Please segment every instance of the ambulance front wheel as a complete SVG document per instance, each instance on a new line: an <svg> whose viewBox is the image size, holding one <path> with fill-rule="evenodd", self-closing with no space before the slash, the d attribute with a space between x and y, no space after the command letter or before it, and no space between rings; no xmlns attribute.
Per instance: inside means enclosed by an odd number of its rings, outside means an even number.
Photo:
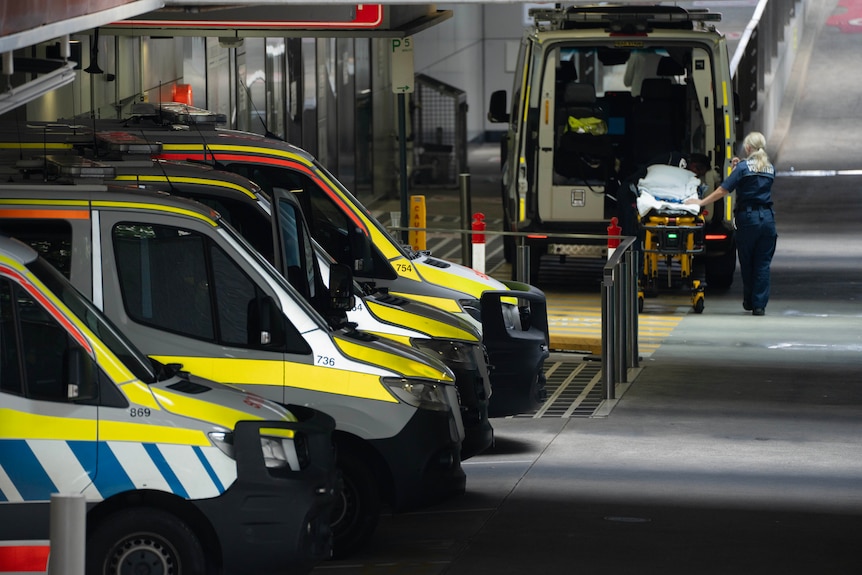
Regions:
<svg viewBox="0 0 862 575"><path fill-rule="evenodd" d="M331 527L333 532L333 556L338 559L348 556L363 546L376 529L381 510L381 498L378 484L371 469L359 459L359 456L344 449L339 449L336 456L337 467L341 473L343 486L340 496L336 500Z"/></svg>
<svg viewBox="0 0 862 575"><path fill-rule="evenodd" d="M148 508L134 508L119 512L102 520L88 539L86 554L86 574L91 575L123 575L131 573L170 573L178 575L196 575L209 573L202 544L188 525L177 517L161 510Z"/></svg>

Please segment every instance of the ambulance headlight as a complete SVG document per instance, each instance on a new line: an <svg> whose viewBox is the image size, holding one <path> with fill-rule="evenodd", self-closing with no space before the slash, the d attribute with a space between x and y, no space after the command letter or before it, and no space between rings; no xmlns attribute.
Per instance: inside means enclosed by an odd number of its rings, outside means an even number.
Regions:
<svg viewBox="0 0 862 575"><path fill-rule="evenodd" d="M235 450L233 442L233 434L228 432L210 432L208 435L213 444L229 457L235 460Z"/></svg>
<svg viewBox="0 0 862 575"><path fill-rule="evenodd" d="M261 447L266 467L270 469L281 469L288 468L293 471L298 471L306 467L309 462L308 446L304 436L300 433L293 433L291 438L261 435Z"/></svg>
<svg viewBox="0 0 862 575"><path fill-rule="evenodd" d="M461 306L462 311L471 316L477 322L481 323L481 304L479 299L465 299L458 301L460 308Z"/></svg>
<svg viewBox="0 0 862 575"><path fill-rule="evenodd" d="M296 433L292 438L261 435L260 444L265 466L269 469L288 469L297 471L307 466L309 462L308 446L303 435ZM210 432L209 436L213 444L229 457L235 460L235 447L233 443L233 434L228 432Z"/></svg>
<svg viewBox="0 0 862 575"><path fill-rule="evenodd" d="M414 347L438 359L447 365L452 366L457 365L459 369L477 369L476 362L475 345L462 342L433 339L415 338L411 340Z"/></svg>
<svg viewBox="0 0 862 575"><path fill-rule="evenodd" d="M400 401L421 409L436 411L446 411L451 409L446 397L445 384L438 382L413 378L384 377L380 380Z"/></svg>
<svg viewBox="0 0 862 575"><path fill-rule="evenodd" d="M520 329L521 324L520 311L518 307L512 303L502 302L502 317L507 330Z"/></svg>

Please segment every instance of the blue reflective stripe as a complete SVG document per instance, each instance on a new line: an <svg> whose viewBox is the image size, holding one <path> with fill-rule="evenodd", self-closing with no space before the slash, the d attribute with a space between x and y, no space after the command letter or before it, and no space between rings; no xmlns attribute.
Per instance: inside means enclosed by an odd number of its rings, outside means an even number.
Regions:
<svg viewBox="0 0 862 575"><path fill-rule="evenodd" d="M37 459L25 440L6 440L0 442L0 465L9 477L15 487L25 501L49 500L51 493L57 492L58 490ZM5 493L3 498L9 498Z"/></svg>
<svg viewBox="0 0 862 575"><path fill-rule="evenodd" d="M66 443L82 467L92 479L96 473L98 462L95 442L90 441L69 441Z"/></svg>
<svg viewBox="0 0 862 575"><path fill-rule="evenodd" d="M134 484L106 442L98 442L98 470L93 482L103 498L107 498L113 495L124 491L137 489Z"/></svg>
<svg viewBox="0 0 862 575"><path fill-rule="evenodd" d="M172 492L177 495L187 499L188 495L178 478L173 471L158 448L156 444L143 444L144 448L150 456L154 464L161 473L168 484Z"/></svg>
<svg viewBox="0 0 862 575"><path fill-rule="evenodd" d="M196 455L216 487L219 493L223 493L225 489L209 462L204 455L203 452L199 446L194 446L193 449Z"/></svg>

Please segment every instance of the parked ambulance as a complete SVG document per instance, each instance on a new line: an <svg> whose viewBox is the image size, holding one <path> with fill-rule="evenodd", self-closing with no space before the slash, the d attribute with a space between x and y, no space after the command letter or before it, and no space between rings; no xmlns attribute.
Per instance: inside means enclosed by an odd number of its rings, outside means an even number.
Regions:
<svg viewBox="0 0 862 575"><path fill-rule="evenodd" d="M37 248L122 329L141 349L164 364L180 364L194 374L241 387L278 403L310 406L331 415L337 423L334 438L344 485L333 518L334 553L342 556L356 549L373 533L384 502L399 510L425 505L464 491L466 481L459 457L464 433L453 374L444 364L401 343L360 332L347 325L334 329L301 295L214 210L183 198L115 186L71 185L25 185L19 169L19 183L0 186L0 229L19 237ZM327 294L339 306L352 306L352 284L334 284ZM82 159L80 172L89 165Z"/></svg>
<svg viewBox="0 0 862 575"><path fill-rule="evenodd" d="M349 266L358 282L387 290L390 294L423 302L466 319L482 331L483 341L493 368L490 375L493 394L488 408L492 417L524 413L539 406L546 396L543 364L549 354L546 300L541 290L519 282L501 282L475 270L418 252L398 243L359 201L308 152L282 141L256 134L221 129L225 117L181 104L166 103L158 108L143 106L141 114L122 121L100 120L94 126L74 123L42 125L37 131L24 129L6 133L0 148L17 150L23 140L31 149L90 148L100 160L122 148L123 154L159 143L157 158L207 163L242 175L260 185L269 196L278 188L297 192L314 239L338 262ZM110 134L135 134L124 143L111 143ZM494 329L482 328L485 321Z"/></svg>
<svg viewBox="0 0 862 575"><path fill-rule="evenodd" d="M52 494L83 495L86 506L86 572L90 575L167 572L180 575L306 572L330 554L330 520L336 488L331 417L304 407L287 410L255 394L208 381L145 357L111 322L29 246L0 235L0 527L0 573L45 573L49 559L50 503Z"/></svg>
<svg viewBox="0 0 862 575"><path fill-rule="evenodd" d="M488 115L490 121L508 124L502 146L502 196L505 231L526 233L531 275L536 278L543 257L606 258L609 218L619 217L628 236L638 232L634 207L638 180L650 165L670 163L675 157L705 154L712 168L704 177L707 188L714 189L730 172L736 137L736 117L726 38L714 25L722 15L703 9L653 5L626 5L607 2L594 5L529 9L532 23L523 34L508 105L506 90L492 93ZM733 195L705 208L705 276L712 287L727 287L732 283L736 262L733 221ZM507 239L507 258L514 258L513 241Z"/></svg>

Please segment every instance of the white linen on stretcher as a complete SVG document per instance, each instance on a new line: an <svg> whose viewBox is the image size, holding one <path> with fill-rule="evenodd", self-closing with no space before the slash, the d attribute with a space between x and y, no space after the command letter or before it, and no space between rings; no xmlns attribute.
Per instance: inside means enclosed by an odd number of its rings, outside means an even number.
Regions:
<svg viewBox="0 0 862 575"><path fill-rule="evenodd" d="M661 164L656 164L648 167L646 176L638 181L638 186L637 208L641 218L652 210L671 210L688 212L694 215L699 214L701 207L695 204L684 204L685 200L692 197L697 198L700 181L692 172L684 168Z"/></svg>

